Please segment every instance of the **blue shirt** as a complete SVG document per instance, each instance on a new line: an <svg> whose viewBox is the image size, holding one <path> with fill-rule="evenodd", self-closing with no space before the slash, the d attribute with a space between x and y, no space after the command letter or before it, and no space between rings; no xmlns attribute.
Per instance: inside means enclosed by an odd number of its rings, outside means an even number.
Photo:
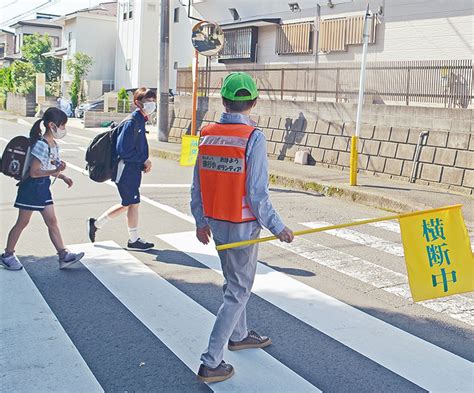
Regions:
<svg viewBox="0 0 474 393"><path fill-rule="evenodd" d="M261 130L256 129L249 138L246 154L246 184L247 200L251 210L258 222L233 223L209 219L204 216L200 185L198 161L195 166L193 182L191 190L191 210L196 222L196 227L201 228L210 225L215 240L219 243L224 243L249 240L251 234L257 226L265 227L276 236L286 227L273 207L269 197L268 180L268 163L265 137ZM223 124L244 124L253 126L257 125L247 115L235 113L223 113L219 122Z"/></svg>
<svg viewBox="0 0 474 393"><path fill-rule="evenodd" d="M149 157L149 150L145 130L145 119L141 112L137 109L131 115L134 121L128 120L123 123L121 127L122 128L117 138L116 151L120 158L126 163L134 163L143 164ZM137 135L135 132L135 126L137 129Z"/></svg>

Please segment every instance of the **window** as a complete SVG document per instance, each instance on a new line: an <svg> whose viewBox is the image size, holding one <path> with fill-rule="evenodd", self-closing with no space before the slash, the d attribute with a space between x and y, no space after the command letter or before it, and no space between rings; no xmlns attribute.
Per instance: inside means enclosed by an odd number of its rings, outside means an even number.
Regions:
<svg viewBox="0 0 474 393"><path fill-rule="evenodd" d="M238 12L235 8L229 8L229 11L234 21L236 21L240 20L240 16Z"/></svg>
<svg viewBox="0 0 474 393"><path fill-rule="evenodd" d="M177 8L174 8L174 23L178 23L179 22L179 18L180 14L179 15L180 10L178 6Z"/></svg>
<svg viewBox="0 0 474 393"><path fill-rule="evenodd" d="M123 8L123 21L133 19L134 4L134 0L130 0L126 1L122 4Z"/></svg>
<svg viewBox="0 0 474 393"><path fill-rule="evenodd" d="M56 36L50 36L50 41L52 45L53 48L56 48L60 46L60 38Z"/></svg>
<svg viewBox="0 0 474 393"><path fill-rule="evenodd" d="M0 59L3 59L5 56L5 44L3 43L1 44L0 45Z"/></svg>
<svg viewBox="0 0 474 393"><path fill-rule="evenodd" d="M289 54L309 54L313 52L313 43L314 27L313 22L306 22L302 23L298 23L286 24L279 26L277 35L276 48L276 52L278 55Z"/></svg>
<svg viewBox="0 0 474 393"><path fill-rule="evenodd" d="M351 17L321 20L319 27L318 49L322 52L341 51L346 51L348 45L359 45L363 44L364 15ZM369 43L375 43L376 26L378 22L376 15L372 15L368 20L369 26Z"/></svg>
<svg viewBox="0 0 474 393"><path fill-rule="evenodd" d="M20 52L20 35L18 34L16 34L14 38L14 53L16 54Z"/></svg>
<svg viewBox="0 0 474 393"><path fill-rule="evenodd" d="M129 8L128 17L129 19L133 19L134 2L134 0L130 0L129 3Z"/></svg>
<svg viewBox="0 0 474 393"><path fill-rule="evenodd" d="M224 46L222 50L219 54L219 61L222 62L234 60L241 61L256 62L256 49L258 29L257 27L249 27L247 28L224 30Z"/></svg>
<svg viewBox="0 0 474 393"><path fill-rule="evenodd" d="M125 1L120 5L122 9L123 8L122 12L124 21L128 19L128 1Z"/></svg>

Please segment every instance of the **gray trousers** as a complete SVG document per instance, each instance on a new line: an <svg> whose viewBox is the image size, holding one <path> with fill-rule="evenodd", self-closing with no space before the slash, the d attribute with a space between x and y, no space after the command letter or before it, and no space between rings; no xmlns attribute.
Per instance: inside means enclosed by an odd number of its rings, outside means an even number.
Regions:
<svg viewBox="0 0 474 393"><path fill-rule="evenodd" d="M258 243L242 248L218 251L225 280L223 287L224 292L223 303L218 311L215 323L211 333L207 349L201 356L201 361L205 366L213 368L217 367L223 359L224 349L227 344L229 339L237 342L246 338L248 334L246 315L246 306L250 296L256 272L258 247ZM254 229L251 236L252 240L260 235L260 227ZM217 245L217 238L215 237Z"/></svg>

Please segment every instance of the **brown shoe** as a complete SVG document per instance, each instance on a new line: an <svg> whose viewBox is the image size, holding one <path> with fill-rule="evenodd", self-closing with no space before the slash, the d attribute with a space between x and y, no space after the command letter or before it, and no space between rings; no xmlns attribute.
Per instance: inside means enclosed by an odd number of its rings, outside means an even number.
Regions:
<svg viewBox="0 0 474 393"><path fill-rule="evenodd" d="M220 382L228 379L234 375L234 370L233 366L222 361L219 366L215 368L210 368L201 363L198 373L198 379L204 382L210 383L215 382Z"/></svg>
<svg viewBox="0 0 474 393"><path fill-rule="evenodd" d="M264 348L270 345L272 342L270 338L265 336L261 336L254 331L252 329L248 334L248 335L245 339L239 342L234 342L229 339L228 348L229 350L234 351L245 349L254 348Z"/></svg>

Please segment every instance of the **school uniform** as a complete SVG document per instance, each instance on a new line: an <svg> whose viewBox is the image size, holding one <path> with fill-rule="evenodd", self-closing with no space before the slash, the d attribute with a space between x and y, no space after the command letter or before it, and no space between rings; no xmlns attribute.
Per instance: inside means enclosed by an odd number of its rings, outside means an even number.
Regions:
<svg viewBox="0 0 474 393"><path fill-rule="evenodd" d="M15 201L14 207L25 210L40 211L44 210L45 207L53 204L53 201L50 189L51 181L49 176L35 178L29 177L21 182L18 188L17 197ZM30 154L41 162L41 170L53 170L57 168L55 164L60 162L59 148L57 145L50 147L45 139L39 139L33 146Z"/></svg>
<svg viewBox="0 0 474 393"><path fill-rule="evenodd" d="M119 160L116 173L114 175L113 179L117 186L121 199L121 204L124 206L140 203L140 194L139 190L145 161L149 158L149 149L145 131L145 127L146 119L138 109L131 114L132 120L130 119L123 123L122 128L118 136L116 146L116 150Z"/></svg>

